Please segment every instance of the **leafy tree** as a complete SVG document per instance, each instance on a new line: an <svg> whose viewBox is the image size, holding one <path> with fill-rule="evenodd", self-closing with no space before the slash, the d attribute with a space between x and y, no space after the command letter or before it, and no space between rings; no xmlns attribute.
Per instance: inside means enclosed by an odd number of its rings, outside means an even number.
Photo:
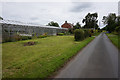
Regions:
<svg viewBox="0 0 120 80"><path fill-rule="evenodd" d="M120 26L117 26L115 29L116 32L119 33L120 33Z"/></svg>
<svg viewBox="0 0 120 80"><path fill-rule="evenodd" d="M82 22L85 23L84 28L96 28L97 30L98 26L97 24L98 22L97 17L98 19L98 14L97 13L93 13L93 14L88 13L85 17L85 20L84 18Z"/></svg>
<svg viewBox="0 0 120 80"><path fill-rule="evenodd" d="M80 23L78 21L75 26L73 26L74 31L76 29L80 29L81 27Z"/></svg>
<svg viewBox="0 0 120 80"><path fill-rule="evenodd" d="M117 16L116 25L119 26L120 26L120 16Z"/></svg>
<svg viewBox="0 0 120 80"><path fill-rule="evenodd" d="M103 16L103 23L106 24L106 30L111 32L115 30L116 26L120 24L119 22L120 20L118 16L118 19L115 13L111 13L107 16Z"/></svg>
<svg viewBox="0 0 120 80"><path fill-rule="evenodd" d="M103 27L102 30L106 30L106 27Z"/></svg>
<svg viewBox="0 0 120 80"><path fill-rule="evenodd" d="M52 22L48 23L48 26L52 26L59 27L59 24L56 22L50 21Z"/></svg>
<svg viewBox="0 0 120 80"><path fill-rule="evenodd" d="M0 15L0 20L4 20L3 19Z"/></svg>

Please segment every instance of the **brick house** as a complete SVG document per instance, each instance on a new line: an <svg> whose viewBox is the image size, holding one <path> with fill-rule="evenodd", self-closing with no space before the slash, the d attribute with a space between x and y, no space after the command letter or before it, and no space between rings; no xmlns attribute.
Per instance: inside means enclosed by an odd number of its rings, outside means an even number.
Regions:
<svg viewBox="0 0 120 80"><path fill-rule="evenodd" d="M73 24L69 23L68 24L66 20L65 23L60 27L65 28L73 28Z"/></svg>

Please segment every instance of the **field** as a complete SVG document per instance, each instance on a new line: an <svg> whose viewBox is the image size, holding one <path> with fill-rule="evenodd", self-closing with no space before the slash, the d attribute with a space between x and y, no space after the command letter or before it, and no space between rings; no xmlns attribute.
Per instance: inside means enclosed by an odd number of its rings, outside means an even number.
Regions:
<svg viewBox="0 0 120 80"><path fill-rule="evenodd" d="M94 37L90 37L85 39L86 40L80 41L78 42L74 41L74 36L52 36L50 37L44 38L40 38L29 40L14 42L3 43L2 46L2 56L3 64L2 62L3 70L3 78L45 78L51 75L52 74L62 66L63 66L66 61L74 55L91 41L95 38ZM35 45L29 46L24 46L24 43L30 41L35 41L36 43Z"/></svg>
<svg viewBox="0 0 120 80"><path fill-rule="evenodd" d="M120 42L119 44L120 40L120 36L112 34L113 33L109 33L108 35L107 33L108 38L111 40L114 45L120 49Z"/></svg>

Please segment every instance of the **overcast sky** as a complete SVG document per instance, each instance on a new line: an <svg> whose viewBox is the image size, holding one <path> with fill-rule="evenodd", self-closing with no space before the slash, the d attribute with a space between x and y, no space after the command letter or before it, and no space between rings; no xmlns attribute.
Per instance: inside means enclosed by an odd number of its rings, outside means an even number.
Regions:
<svg viewBox="0 0 120 80"><path fill-rule="evenodd" d="M118 14L118 2L74 2L71 1L67 2L2 2L2 14L0 14L4 19L20 21L25 22L29 22L33 23L46 25L48 22L53 21L58 22L61 26L66 20L70 23L74 23L79 22L83 25L82 23L82 19L89 13L92 13L97 12L99 17L98 16L99 21L101 21L103 16L105 16L109 14L110 13L114 13ZM102 24L101 27L103 27Z"/></svg>

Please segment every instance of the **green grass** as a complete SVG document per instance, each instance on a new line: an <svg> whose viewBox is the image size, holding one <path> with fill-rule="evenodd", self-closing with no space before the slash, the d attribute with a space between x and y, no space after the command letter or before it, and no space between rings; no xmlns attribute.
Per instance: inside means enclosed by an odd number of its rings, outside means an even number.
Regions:
<svg viewBox="0 0 120 80"><path fill-rule="evenodd" d="M39 39L41 38L35 39L22 41L14 42L3 43L2 46L3 53L2 56L3 64L2 62L3 70L3 78L46 78L52 74L58 69L70 58L74 55L81 49L85 46L91 41L95 38L94 37L90 37L86 39L83 41L78 42L74 41L74 36L50 36L52 37L43 38ZM25 42L29 42L27 41L34 41L38 44L31 46L23 46Z"/></svg>
<svg viewBox="0 0 120 80"><path fill-rule="evenodd" d="M114 45L120 49L120 43L119 45L120 40L120 36L112 34L113 33L107 33L108 38L111 40Z"/></svg>

